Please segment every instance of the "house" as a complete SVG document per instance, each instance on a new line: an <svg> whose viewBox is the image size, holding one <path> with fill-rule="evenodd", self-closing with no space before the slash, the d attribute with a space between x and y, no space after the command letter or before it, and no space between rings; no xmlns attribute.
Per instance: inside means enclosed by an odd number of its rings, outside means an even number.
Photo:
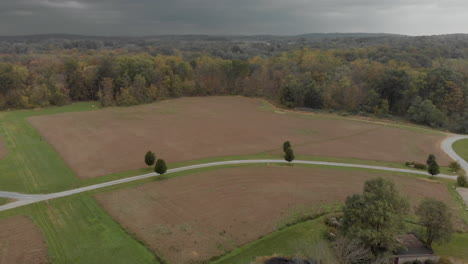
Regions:
<svg viewBox="0 0 468 264"><path fill-rule="evenodd" d="M427 260L431 260L437 263L439 259L434 253L432 249L427 245L418 239L415 235L411 234L406 234L404 235L398 236L396 240L402 245L401 249L397 250L392 258L393 264L402 264L406 262L410 262L418 260L424 263Z"/></svg>
<svg viewBox="0 0 468 264"><path fill-rule="evenodd" d="M274 257L263 263L266 264L315 264L315 262L311 262L306 260L298 259L292 259L280 257Z"/></svg>

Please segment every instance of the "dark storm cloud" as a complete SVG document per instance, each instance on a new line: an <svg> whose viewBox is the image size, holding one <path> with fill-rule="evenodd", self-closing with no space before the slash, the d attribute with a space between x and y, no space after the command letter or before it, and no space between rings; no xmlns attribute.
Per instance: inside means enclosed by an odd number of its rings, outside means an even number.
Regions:
<svg viewBox="0 0 468 264"><path fill-rule="evenodd" d="M296 34L314 32L382 32L418 35L423 34L468 33L468 1L464 0L256 0L239 0L235 1L221 0L0 0L0 35L49 33L63 33L97 35L141 35L164 34Z"/></svg>

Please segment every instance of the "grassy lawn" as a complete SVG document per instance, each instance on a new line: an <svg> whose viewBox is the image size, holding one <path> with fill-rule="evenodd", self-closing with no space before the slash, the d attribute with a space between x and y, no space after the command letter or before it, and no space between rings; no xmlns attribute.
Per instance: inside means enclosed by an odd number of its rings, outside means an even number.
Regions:
<svg viewBox="0 0 468 264"><path fill-rule="evenodd" d="M3 205L9 202L10 200L6 198L1 198L0 196L0 205Z"/></svg>
<svg viewBox="0 0 468 264"><path fill-rule="evenodd" d="M461 157L465 160L468 161L468 139L457 140L453 145L453 148L457 153Z"/></svg>
<svg viewBox="0 0 468 264"><path fill-rule="evenodd" d="M434 244L434 249L436 253L437 254L441 256L452 257L463 259L468 261L468 233L457 233L452 236L450 243L438 244Z"/></svg>
<svg viewBox="0 0 468 264"><path fill-rule="evenodd" d="M24 207L2 212L0 218L4 218L18 214L30 216L42 232L47 244L49 257L52 263L66 264L70 263L81 264L104 263L160 263L151 251L128 234L101 208L93 198L85 194L81 194Z"/></svg>
<svg viewBox="0 0 468 264"><path fill-rule="evenodd" d="M241 247L218 259L211 262L211 264L231 264L235 263L242 264L247 264L253 261L260 256L271 256L275 254L285 256L298 254L302 254L302 247L304 244L308 244L309 249L320 244L320 242L324 242L323 234L326 229L326 227L323 222L323 217L319 217L319 218L294 225L272 233L256 241Z"/></svg>
<svg viewBox="0 0 468 264"><path fill-rule="evenodd" d="M2 191L12 191L28 193L37 193L54 192L66 189L70 189L78 186L79 182L72 170L64 162L51 145L46 142L41 140L41 136L29 123L26 118L30 116L39 115L45 115L65 112L88 111L95 109L92 102L87 102L68 105L68 106L37 110L27 110L7 112L0 112L0 132L5 142L8 149L8 156L4 159L0 161L0 181Z"/></svg>

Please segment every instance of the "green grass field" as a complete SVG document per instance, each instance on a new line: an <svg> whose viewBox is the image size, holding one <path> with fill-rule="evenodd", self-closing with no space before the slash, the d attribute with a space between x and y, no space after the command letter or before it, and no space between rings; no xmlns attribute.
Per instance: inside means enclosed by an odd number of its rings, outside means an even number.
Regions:
<svg viewBox="0 0 468 264"><path fill-rule="evenodd" d="M302 252L302 246L307 245L311 248L323 242L323 235L326 229L326 227L323 222L323 217L319 217L319 218L288 227L270 234L256 241L239 248L220 258L211 262L211 264L230 264L237 263L241 264L253 262L257 256L270 256L274 255L289 256L303 253Z"/></svg>
<svg viewBox="0 0 468 264"><path fill-rule="evenodd" d="M452 237L450 243L438 244L434 244L434 249L436 253L437 254L441 256L451 257L455 257L461 259L468 260L468 233L455 233Z"/></svg>
<svg viewBox="0 0 468 264"><path fill-rule="evenodd" d="M9 199L3 198L0 197L0 205L1 205L5 204L9 202Z"/></svg>
<svg viewBox="0 0 468 264"><path fill-rule="evenodd" d="M37 115L45 115L65 112L88 111L95 109L92 102L79 103L61 107L38 110L27 110L8 112L0 112L0 132L5 142L8 149L8 156L4 159L0 160L0 181L2 191L13 191L27 193L40 193L53 192L78 187L79 183L78 179L70 168L64 162L51 145L41 139L41 135L33 128L27 120L27 117Z"/></svg>
<svg viewBox="0 0 468 264"><path fill-rule="evenodd" d="M457 140L453 145L453 148L457 153L459 155L465 160L468 161L468 139Z"/></svg>

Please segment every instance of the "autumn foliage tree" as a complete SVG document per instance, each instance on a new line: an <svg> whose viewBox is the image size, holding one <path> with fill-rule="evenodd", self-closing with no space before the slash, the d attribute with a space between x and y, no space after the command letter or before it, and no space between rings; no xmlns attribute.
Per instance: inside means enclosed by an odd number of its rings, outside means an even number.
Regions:
<svg viewBox="0 0 468 264"><path fill-rule="evenodd" d="M43 107L51 105L62 105L73 101L98 100L104 106L126 106L153 102L160 99L187 96L240 95L265 98L289 108L309 108L333 112L337 111L355 114L383 116L392 115L403 117L413 122L434 127L448 128L459 133L466 133L468 129L468 89L466 80L468 75L467 59L460 54L466 53L467 39L460 36L455 38L437 36L429 38L440 46L414 40L410 45L399 43L411 40L394 39L387 45L375 44L357 49L350 48L356 40L342 37L332 44L328 40L310 42L308 48L306 39L292 42L286 38L271 40L271 46L248 41L236 48L227 40L196 41L187 46L186 41L171 41L160 46L156 40L136 42L130 39L83 41L56 40L37 49L37 43L22 42L18 46L0 40L0 110L9 109ZM407 52L413 45L421 47L417 52ZM122 42L130 41L129 45L117 45ZM446 47L451 42L452 48ZM26 46L24 50L19 46Z"/></svg>

